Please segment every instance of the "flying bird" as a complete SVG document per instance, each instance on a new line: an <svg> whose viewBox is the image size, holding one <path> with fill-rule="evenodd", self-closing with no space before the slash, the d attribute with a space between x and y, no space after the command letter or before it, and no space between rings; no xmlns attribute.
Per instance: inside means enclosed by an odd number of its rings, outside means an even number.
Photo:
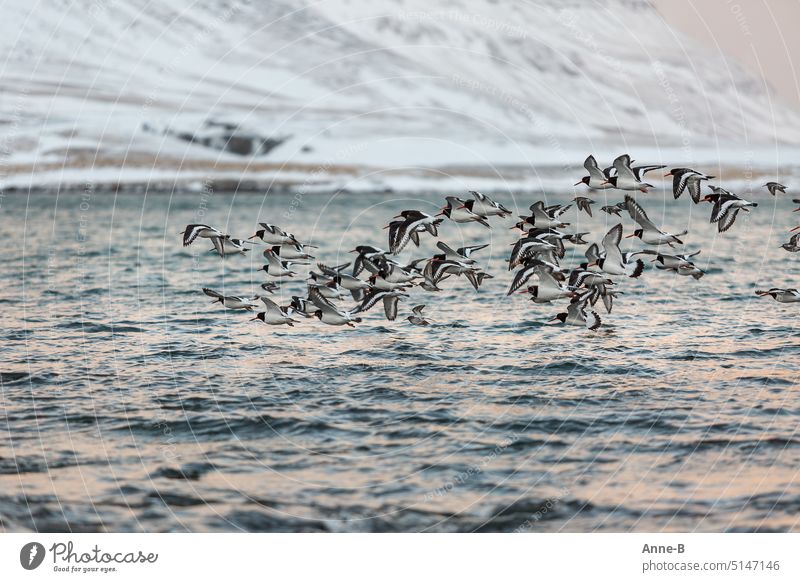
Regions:
<svg viewBox="0 0 800 582"><path fill-rule="evenodd" d="M671 247L674 243L682 245L684 243L678 237L687 234L688 230L677 234L666 233L657 228L653 222L649 220L644 210L630 195L626 195L625 200L627 209L631 217L640 227L625 238L638 237L646 244L655 245L667 244Z"/></svg>
<svg viewBox="0 0 800 582"><path fill-rule="evenodd" d="M775 196L779 192L785 194L787 187L777 182L771 181L765 184L764 187L766 187L771 195Z"/></svg>

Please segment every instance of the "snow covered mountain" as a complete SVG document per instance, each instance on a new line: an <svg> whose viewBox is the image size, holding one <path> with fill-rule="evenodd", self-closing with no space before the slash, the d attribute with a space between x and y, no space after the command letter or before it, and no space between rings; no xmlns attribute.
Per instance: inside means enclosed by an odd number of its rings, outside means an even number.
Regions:
<svg viewBox="0 0 800 582"><path fill-rule="evenodd" d="M362 175L364 167L379 168L384 179L428 168L510 165L578 165L588 151L614 153L639 146L654 154L667 148L690 162L712 149L748 149L759 144L800 145L800 114L772 100L764 83L670 28L646 0L546 0L507 2L496 0L327 0L307 4L286 0L177 0L155 3L143 0L63 0L45 5L21 0L4 1L0 40L6 59L0 68L0 123L3 131L0 178L5 185L82 181L87 176L99 182L149 181L208 176L269 178L297 183L344 171Z"/></svg>

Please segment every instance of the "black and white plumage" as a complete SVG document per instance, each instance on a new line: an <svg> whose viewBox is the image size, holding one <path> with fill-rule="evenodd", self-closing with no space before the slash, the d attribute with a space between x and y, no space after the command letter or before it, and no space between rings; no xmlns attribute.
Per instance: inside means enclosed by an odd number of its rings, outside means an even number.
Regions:
<svg viewBox="0 0 800 582"><path fill-rule="evenodd" d="M583 165L589 175L585 176L573 186L577 186L581 184L586 184L590 189L597 190L611 188L614 186L607 180L610 176L600 169L593 155L589 155L585 160Z"/></svg>
<svg viewBox="0 0 800 582"><path fill-rule="evenodd" d="M272 294L281 287L277 283L273 282L265 282L260 285L262 289L263 290L271 294Z"/></svg>
<svg viewBox="0 0 800 582"><path fill-rule="evenodd" d="M530 278L534 275L542 273L550 273L557 272L558 266L536 259L528 259L523 263L522 267L518 269L506 295L509 296L525 285Z"/></svg>
<svg viewBox="0 0 800 582"><path fill-rule="evenodd" d="M568 284L570 288L577 289L583 287L594 287L603 285L610 286L614 285L613 281L607 277L605 273L593 271L585 268L579 268L571 270Z"/></svg>
<svg viewBox="0 0 800 582"><path fill-rule="evenodd" d="M495 216L505 217L512 215L511 211L506 208L501 204L493 200L487 196L477 191L472 191L468 192L475 198L473 199L471 209L474 213L484 217Z"/></svg>
<svg viewBox="0 0 800 582"><path fill-rule="evenodd" d="M763 186L766 187L771 195L775 196L779 192L785 194L787 187L779 183L774 181L770 181Z"/></svg>
<svg viewBox="0 0 800 582"><path fill-rule="evenodd" d="M399 254L405 248L409 241L413 241L416 246L419 246L419 233L424 232L428 232L433 236L438 236L438 226L442 223L444 219L434 217L424 212L415 210L405 210L393 220L385 228L389 228L389 242L390 252L394 254Z"/></svg>
<svg viewBox="0 0 800 582"><path fill-rule="evenodd" d="M631 278L638 278L642 273L644 269L644 262L640 259L634 259L633 256L637 253L622 253L619 246L622 239L622 225L618 224L610 229L602 241L602 245L604 249L604 254L595 260L595 264L605 272L612 275L624 275Z"/></svg>
<svg viewBox="0 0 800 582"><path fill-rule="evenodd" d="M491 228L486 218L474 212L470 209L474 201L466 201L454 196L446 196L447 206L443 207L439 215L444 215L452 221L458 223L462 223L477 222L488 228Z"/></svg>
<svg viewBox="0 0 800 582"><path fill-rule="evenodd" d="M179 234L183 234L183 246L185 247L191 245L198 237L212 239L216 237L221 237L225 236L221 231L208 225L202 224L191 224L186 226L185 230Z"/></svg>
<svg viewBox="0 0 800 582"><path fill-rule="evenodd" d="M293 262L281 260L271 249L267 249L262 253L269 263L260 268L270 276L275 277L291 277L298 273L295 273L292 269Z"/></svg>
<svg viewBox="0 0 800 582"><path fill-rule="evenodd" d="M239 254L244 255L251 249L245 247L246 241L239 239L233 238L229 235L225 235L211 238L214 248L210 249L210 252L215 252L221 257L225 257L231 255Z"/></svg>
<svg viewBox="0 0 800 582"><path fill-rule="evenodd" d="M785 250L792 253L800 251L800 244L797 243L800 238L800 234L793 234L788 242L782 244L781 247Z"/></svg>
<svg viewBox="0 0 800 582"><path fill-rule="evenodd" d="M578 196L573 199L578 209L586 213L592 218L592 212L591 205L595 203L594 200L587 197Z"/></svg>
<svg viewBox="0 0 800 582"><path fill-rule="evenodd" d="M327 299L341 299L346 296L345 289L334 280L323 283L316 283L308 282L308 289L316 289L321 295Z"/></svg>
<svg viewBox="0 0 800 582"><path fill-rule="evenodd" d="M310 245L297 244L293 243L283 243L285 244L272 246L271 249L281 260L300 260L304 261L309 260L313 260L315 257L307 252L305 249L307 247L311 248Z"/></svg>
<svg viewBox="0 0 800 582"><path fill-rule="evenodd" d="M259 223L260 229L252 236L248 239L253 239L257 238L270 245L297 244L301 243L290 233L286 232L278 226L265 223Z"/></svg>
<svg viewBox="0 0 800 582"><path fill-rule="evenodd" d="M404 297L408 297L408 294L397 290L378 290L376 289L367 293L363 301L353 312L358 313L367 311L373 307L379 302L383 301L385 315L387 320L391 321L395 320L397 315L399 298Z"/></svg>
<svg viewBox="0 0 800 582"><path fill-rule="evenodd" d="M701 192L702 181L713 179L714 176L706 175L689 168L673 168L664 177L673 176L673 194L675 199L678 199L687 188L692 199L695 204L699 203Z"/></svg>
<svg viewBox="0 0 800 582"><path fill-rule="evenodd" d="M237 296L226 296L212 289L203 287L202 289L203 293L215 300L211 303L220 303L225 307L229 309L236 310L241 309L251 311L258 306L257 302L258 298L257 296L252 298Z"/></svg>
<svg viewBox="0 0 800 582"><path fill-rule="evenodd" d="M358 254L353 264L352 276L357 277L365 268L372 273L378 272L379 268L374 262L385 259L387 252L377 247L369 245L360 245L349 252Z"/></svg>
<svg viewBox="0 0 800 582"><path fill-rule="evenodd" d="M609 205L601 207L601 211L605 212L610 215L620 216L620 213L624 210L626 210L626 205L624 201L613 205Z"/></svg>
<svg viewBox="0 0 800 582"><path fill-rule="evenodd" d="M406 318L411 324L419 326L426 326L430 325L430 322L422 313L426 305L422 304L423 305L418 305L412 308L412 314Z"/></svg>
<svg viewBox="0 0 800 582"><path fill-rule="evenodd" d="M556 245L552 242L548 241L544 232L537 235L522 237L514 244L509 261L509 265L508 270L510 271L522 263L525 259L536 256L540 253L544 253L557 250Z"/></svg>
<svg viewBox="0 0 800 582"><path fill-rule="evenodd" d="M324 264L318 261L317 266L320 270L323 275L333 278L340 276L349 265L350 267L350 263L346 263L344 264L331 267Z"/></svg>
<svg viewBox="0 0 800 582"><path fill-rule="evenodd" d="M653 165L641 166L632 168L629 154L623 154L615 159L613 163L613 167L616 171L616 175L608 177L607 182L615 188L623 190L637 190L646 193L653 185L643 182L643 177L647 172L665 167L662 165Z"/></svg>
<svg viewBox="0 0 800 582"><path fill-rule="evenodd" d="M757 203L750 202L724 189L710 186L714 193L705 196L702 200L713 204L712 213L709 222L718 224L718 230L720 233L728 231L734 223L737 215L740 210L748 211L749 207L757 207Z"/></svg>
<svg viewBox="0 0 800 582"><path fill-rule="evenodd" d="M537 270L538 279L538 283L529 287L520 293L529 293L533 302L538 303L548 303L561 298L570 298L576 295L575 291L556 280L552 273L544 269Z"/></svg>
<svg viewBox="0 0 800 582"><path fill-rule="evenodd" d="M538 201L530 206L531 216L525 217L519 217L523 220L512 227L525 231L535 228L541 229L546 228L562 228L569 225L569 223L563 222L559 217L565 213L572 205L567 205L563 206L557 205L546 207L543 201Z"/></svg>
<svg viewBox="0 0 800 582"><path fill-rule="evenodd" d="M260 297L265 306L265 311L258 313L254 320L259 320L268 325L287 325L291 327L298 321L291 319L292 307L281 307L267 297Z"/></svg>
<svg viewBox="0 0 800 582"><path fill-rule="evenodd" d="M350 292L354 300L359 301L363 300L363 293L372 287L369 283L351 275L344 273L344 270L350 263L333 267L329 267L321 263L316 263L321 272L343 288Z"/></svg>
<svg viewBox="0 0 800 582"><path fill-rule="evenodd" d="M315 317L315 314L318 308L314 303L307 299L297 296L292 296L290 306L294 312L299 314L307 318Z"/></svg>
<svg viewBox="0 0 800 582"><path fill-rule="evenodd" d="M310 289L308 299L318 308L313 315L318 318L321 322L328 325L337 326L347 325L353 328L355 323L360 323L363 319L353 316L357 313L357 309L349 311L340 309L326 299L315 289Z"/></svg>
<svg viewBox="0 0 800 582"><path fill-rule="evenodd" d="M688 230L677 234L666 233L657 228L654 223L650 220L644 210L630 195L626 195L625 198L626 207L631 217L640 227L626 238L635 237L640 238L644 243L657 246L664 244L671 246L678 244L682 245L684 243L677 237L687 234Z"/></svg>
<svg viewBox="0 0 800 582"><path fill-rule="evenodd" d="M477 261L471 257L472 254L489 246L488 244L477 245L462 247L455 250L444 242L443 241L439 241L436 246L443 251L443 254L433 256L438 259L456 261L468 265L476 264Z"/></svg>
<svg viewBox="0 0 800 582"><path fill-rule="evenodd" d="M776 301L782 303L787 303L800 302L800 291L794 288L788 288L784 289L780 288L772 288L768 290L756 290L756 294L761 297L770 296Z"/></svg>
<svg viewBox="0 0 800 582"><path fill-rule="evenodd" d="M602 321L599 315L593 310L587 310L587 298L575 298L568 307L566 312L559 313L547 322L550 324L561 324L584 327L589 330L595 331L601 326Z"/></svg>

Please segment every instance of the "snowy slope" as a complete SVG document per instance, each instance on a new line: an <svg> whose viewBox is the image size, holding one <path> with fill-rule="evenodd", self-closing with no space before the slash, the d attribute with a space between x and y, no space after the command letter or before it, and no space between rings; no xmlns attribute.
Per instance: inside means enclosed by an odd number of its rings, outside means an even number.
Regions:
<svg viewBox="0 0 800 582"><path fill-rule="evenodd" d="M399 171L408 166L573 165L588 151L618 152L638 146L660 151L667 147L691 161L714 149L746 151L762 144L800 145L800 116L771 99L764 85L734 63L724 61L668 27L648 1L640 0L501 2L497 0L335 0L304 4L290 1L184 0L156 3L143 0L81 0L43 3L5 0L0 25L0 44L7 59L0 66L0 123L3 128L3 183L74 180L88 168L110 180L213 174L271 176L285 162L295 177L312 174L313 165L350 168L370 166ZM249 148L248 143L274 139L279 145Z"/></svg>

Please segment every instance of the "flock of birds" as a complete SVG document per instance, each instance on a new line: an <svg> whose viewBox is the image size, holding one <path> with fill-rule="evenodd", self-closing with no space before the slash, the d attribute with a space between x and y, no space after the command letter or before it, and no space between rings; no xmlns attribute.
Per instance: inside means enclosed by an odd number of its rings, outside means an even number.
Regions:
<svg viewBox="0 0 800 582"><path fill-rule="evenodd" d="M453 248L443 241L437 241L438 254L402 264L395 259L411 242L419 248L421 236L439 237L439 227L446 219L459 224L475 222L491 229L489 219L511 217L512 211L485 195L471 190L472 200L446 196L446 204L436 216L417 210L404 210L383 228L388 230L388 250L365 244L354 247L354 261L335 267L317 263L318 271L309 271L306 296L293 296L290 305L280 306L267 296L228 296L206 287L203 292L228 309L257 311L255 319L269 325L295 325L294 315L318 319L325 324L354 326L362 321L361 315L382 302L386 319L396 320L400 300L407 298L412 287L435 293L446 279L464 276L476 291L490 275L481 269L475 255L489 244ZM585 241L586 232L567 232L568 223L561 219L573 204L546 206L542 200L530 205L530 216L522 216L512 228L521 231L508 260L508 271L516 271L507 294L522 293L538 304L567 300L567 307L546 323L579 326L596 331L603 321L592 308L600 300L610 315L615 297L622 293L611 277L639 278L646 267L642 257L649 257L656 268L699 279L705 273L691 260L701 251L681 252L683 232L669 234L656 226L636 199L627 193L623 201L599 209L616 217L625 211L638 226L627 238L635 237L652 248L626 253L620 249L624 228L620 222L607 231L600 244ZM311 264L313 245L302 243L292 234L272 224L260 223L260 228L247 240L234 238L207 224L190 224L182 233L184 247L201 238L210 239L217 255L246 254L254 245L264 243L265 265L261 268L270 280L260 286L270 295L279 289L279 281L299 274L293 269ZM672 177L672 191L676 200L687 190L694 203L712 203L710 221L721 233L731 229L740 211L748 211L758 205L715 185L707 185L712 193L702 196L702 183L715 178L689 168L672 168L664 177ZM645 182L646 173L667 167L662 165L634 166L626 153L616 158L611 166L601 169L591 154L583 164L588 174L575 185L586 184L590 190L646 191L654 186ZM588 245L583 263L568 269L561 265L566 245ZM783 303L800 302L799 290L775 288L755 292ZM406 319L412 325L427 326L432 321L423 314L425 305L415 305ZM593 199L578 195L573 201L577 209L592 216ZM781 247L790 252L800 252L799 232ZM786 186L770 181L765 186L772 195L785 192ZM338 303L350 296L357 304L347 310Z"/></svg>

